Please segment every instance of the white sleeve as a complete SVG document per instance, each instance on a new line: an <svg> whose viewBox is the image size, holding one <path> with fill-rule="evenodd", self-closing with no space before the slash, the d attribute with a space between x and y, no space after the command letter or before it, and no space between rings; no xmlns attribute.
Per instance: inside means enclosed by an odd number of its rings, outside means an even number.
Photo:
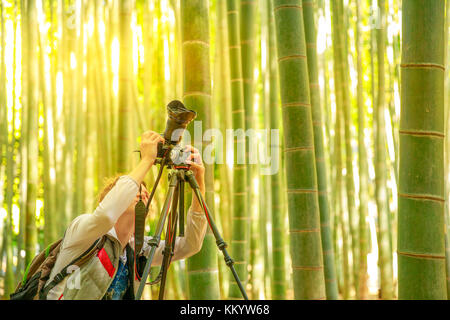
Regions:
<svg viewBox="0 0 450 320"><path fill-rule="evenodd" d="M74 219L68 228L64 238L64 248L75 247L80 250L87 248L97 239L107 233L115 224L118 219L133 201L138 191L138 184L134 179L126 175L120 177L113 188L107 194L92 214L83 214Z"/></svg>
<svg viewBox="0 0 450 320"><path fill-rule="evenodd" d="M189 209L187 216L187 222L184 237L177 237L175 241L175 247L174 254L172 261L183 259L187 258L199 252L202 246L207 227L207 221L203 212L193 212ZM152 262L152 266L161 265L163 256L162 252L166 242L162 240L157 248ZM146 236L144 239L144 243L141 252L148 256L151 248L147 243L153 238Z"/></svg>

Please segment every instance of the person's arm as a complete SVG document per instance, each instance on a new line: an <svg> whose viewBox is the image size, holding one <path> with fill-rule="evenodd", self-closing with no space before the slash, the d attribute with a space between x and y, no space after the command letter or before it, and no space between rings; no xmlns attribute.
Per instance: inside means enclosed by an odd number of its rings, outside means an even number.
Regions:
<svg viewBox="0 0 450 320"><path fill-rule="evenodd" d="M172 261L183 259L187 258L199 252L201 249L207 228L207 221L202 211L193 211L192 205L187 214L187 219L185 233L185 237L176 237L175 244L174 254ZM163 257L162 251L163 252L165 245L165 240L162 240L156 250L152 262L152 266L161 265ZM144 246L140 253L148 257L151 248L148 244L152 237L144 236Z"/></svg>
<svg viewBox="0 0 450 320"><path fill-rule="evenodd" d="M177 237L175 241L175 246L173 260L180 260L191 256L200 251L202 246L207 227L207 220L197 199L194 193L192 193L192 205L188 211L186 228L185 233L185 237ZM188 163L195 177L202 195L205 199L205 187L204 174L205 170L199 151L191 146L185 146L191 153L186 163ZM160 265L162 262L162 252L165 245L165 241L161 241L155 252L155 254L151 265ZM152 237L146 237L146 241L144 241L144 246L141 252L148 256L151 247L146 244Z"/></svg>
<svg viewBox="0 0 450 320"><path fill-rule="evenodd" d="M160 135L152 131L147 131L142 136L140 147L141 155L141 160L137 166L127 175L120 177L113 188L112 188L96 208L93 214L84 214L76 218L70 225L65 234L64 247L76 247L80 250L87 248L96 240L108 232L115 224L119 218L133 201L139 189L140 184L156 159L157 147L158 142L164 140Z"/></svg>

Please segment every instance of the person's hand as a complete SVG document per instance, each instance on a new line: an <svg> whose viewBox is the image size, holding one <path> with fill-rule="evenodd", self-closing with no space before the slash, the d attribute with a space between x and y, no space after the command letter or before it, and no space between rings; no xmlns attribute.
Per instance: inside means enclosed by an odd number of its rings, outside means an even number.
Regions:
<svg viewBox="0 0 450 320"><path fill-rule="evenodd" d="M200 191L203 197L205 197L205 183L204 178L205 174L205 170L199 150L187 144L183 150L190 152L185 162L190 165L190 169L193 173L196 180L199 186ZM197 198L193 192L192 197L192 204L191 208L193 212L201 212L202 210Z"/></svg>
<svg viewBox="0 0 450 320"><path fill-rule="evenodd" d="M156 159L157 155L157 146L159 142L164 142L164 138L162 137L157 133L153 131L147 131L142 134L140 146L141 160L141 161L148 162L152 165L153 165Z"/></svg>
<svg viewBox="0 0 450 320"><path fill-rule="evenodd" d="M204 188L205 183L204 181L205 169L199 150L190 145L188 145L184 147L184 151L190 153L185 161L185 162L190 165L190 169L194 174L196 180L200 187L200 189Z"/></svg>

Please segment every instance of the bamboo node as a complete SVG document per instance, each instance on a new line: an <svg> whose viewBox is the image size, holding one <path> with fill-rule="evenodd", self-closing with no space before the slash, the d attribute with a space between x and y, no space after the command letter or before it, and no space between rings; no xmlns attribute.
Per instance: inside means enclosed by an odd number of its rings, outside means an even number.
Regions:
<svg viewBox="0 0 450 320"><path fill-rule="evenodd" d="M430 131L423 131L405 130L399 130L399 134L413 135L424 136L430 136L442 138L445 138L445 134L440 132Z"/></svg>
<svg viewBox="0 0 450 320"><path fill-rule="evenodd" d="M291 103L286 103L282 104L282 106L283 108L288 107L311 107L311 104L307 103L299 102L289 102Z"/></svg>
<svg viewBox="0 0 450 320"><path fill-rule="evenodd" d="M285 9L302 9L302 5L282 5L274 8L274 12L278 11L276 10Z"/></svg>
<svg viewBox="0 0 450 320"><path fill-rule="evenodd" d="M218 272L218 269L216 268L205 268L207 269L191 270L187 271L188 274L207 273L208 272Z"/></svg>
<svg viewBox="0 0 450 320"><path fill-rule="evenodd" d="M306 146L304 147L285 148L284 151L285 152L291 152L305 150L314 150L314 147L312 146Z"/></svg>
<svg viewBox="0 0 450 320"><path fill-rule="evenodd" d="M314 228L316 229L311 229L297 230L293 229L295 230L289 230L289 233L311 233L320 232L320 229L318 228Z"/></svg>
<svg viewBox="0 0 450 320"><path fill-rule="evenodd" d="M444 65L433 63L407 63L403 64L400 64L400 67L403 68L408 68L415 69L413 68L428 69L436 69L434 68L445 70L446 69Z"/></svg>
<svg viewBox="0 0 450 320"><path fill-rule="evenodd" d="M445 259L445 255L441 256L440 255L424 254L420 254L408 252L404 252L397 250L397 254L406 256L419 259Z"/></svg>
<svg viewBox="0 0 450 320"><path fill-rule="evenodd" d="M204 45L209 47L210 46L209 42L208 42L201 40L186 40L182 43L183 45L188 44L199 44Z"/></svg>
<svg viewBox="0 0 450 320"><path fill-rule="evenodd" d="M211 94L206 92L197 91L193 91L191 92L187 92L183 94L183 98L187 97L188 96L195 96L197 95L202 96L211 97Z"/></svg>
<svg viewBox="0 0 450 320"><path fill-rule="evenodd" d="M305 55L290 55L292 56L287 56L278 58L278 62L279 62L292 59L305 59L308 57Z"/></svg>
<svg viewBox="0 0 450 320"><path fill-rule="evenodd" d="M445 203L445 199L440 197L427 195L415 194L410 194L398 193L398 196L401 197L405 198L409 198L417 200L432 201Z"/></svg>
<svg viewBox="0 0 450 320"><path fill-rule="evenodd" d="M318 190L312 189L289 189L288 188L287 193L318 193Z"/></svg>
<svg viewBox="0 0 450 320"><path fill-rule="evenodd" d="M292 269L294 270L298 270L315 271L322 270L323 268L323 266L292 266Z"/></svg>

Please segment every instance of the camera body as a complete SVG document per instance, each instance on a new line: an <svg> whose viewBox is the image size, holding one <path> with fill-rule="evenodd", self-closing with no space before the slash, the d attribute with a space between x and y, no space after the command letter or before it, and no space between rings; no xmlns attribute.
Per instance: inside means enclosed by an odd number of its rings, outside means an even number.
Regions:
<svg viewBox="0 0 450 320"><path fill-rule="evenodd" d="M159 142L157 146L157 158L156 162L160 164L164 158L165 160L165 164L170 165L185 165L185 162L189 156L189 152L185 152L182 146L170 143L165 143Z"/></svg>
<svg viewBox="0 0 450 320"><path fill-rule="evenodd" d="M167 119L165 131L163 135L165 141L164 143L160 142L157 147L157 162L161 163L164 158L166 164L171 165L175 164L176 165L184 164L190 152L184 152L182 147L179 146L182 135L188 124L196 117L197 113L193 110L187 109L183 104L183 103L177 100L172 100L167 106L168 119Z"/></svg>

